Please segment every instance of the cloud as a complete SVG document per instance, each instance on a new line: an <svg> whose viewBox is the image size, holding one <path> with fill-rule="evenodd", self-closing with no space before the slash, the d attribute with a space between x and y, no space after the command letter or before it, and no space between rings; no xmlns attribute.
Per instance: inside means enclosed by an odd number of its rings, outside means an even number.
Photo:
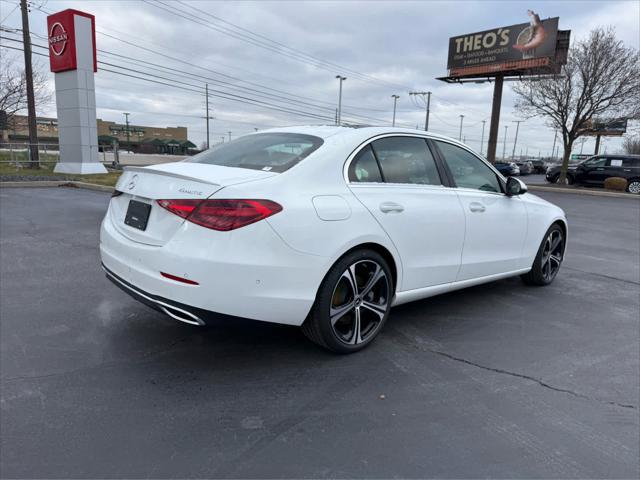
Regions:
<svg viewBox="0 0 640 480"><path fill-rule="evenodd" d="M471 147L479 148L482 135L482 121L490 118L492 84L448 85L434 79L445 75L449 36L527 21L526 10L533 7L542 17L559 16L562 29L572 29L572 39L584 37L590 29L600 25L613 25L625 43L638 48L640 5L636 2L471 2L400 1L284 2L186 2L204 14L177 2L154 3L106 1L49 1L45 8L53 11L75 8L95 14L99 33L98 49L178 69L172 74L162 73L162 68L147 65L146 71L171 80L157 80L187 88L202 89L207 81L214 95L223 92L277 104L286 109L314 112L327 120L313 119L217 97L212 98L214 142L229 131L236 135L273 126L306 123L330 123L336 114L338 73L345 75L343 116L362 123L391 123L393 101L390 95L399 94L397 123L408 126L423 126L425 110L414 105L407 93L410 88L433 91L430 125L434 131L458 137L460 115L464 115L463 134ZM106 120L123 121L122 111L131 112L132 123L160 126L188 126L190 140L199 145L205 136L203 95L110 73L102 69L96 76L98 116ZM534 154L550 152L554 134L541 119L532 119L520 125L518 145ZM508 145L512 145L516 117L513 111L514 96L508 84L504 90L499 142L503 141L504 125L508 125ZM253 38L249 43L218 31L229 26L206 15L211 14L242 27ZM300 51L306 62L279 54L282 49L271 44L271 50L259 47L268 43L263 36ZM31 14L31 28L36 34L46 35L45 14L35 10ZM100 60L140 70L122 58L100 53ZM19 28L19 14L13 12L4 23ZM606 141L609 149L618 148L620 142L616 139ZM361 74L382 79L383 83L363 80ZM12 5L1 2L2 17ZM182 17L187 12L196 15L196 22ZM584 151L594 148L592 140L583 147ZM34 42L47 42L34 36ZM312 65L322 62L325 68ZM486 149L487 121L484 142Z"/></svg>

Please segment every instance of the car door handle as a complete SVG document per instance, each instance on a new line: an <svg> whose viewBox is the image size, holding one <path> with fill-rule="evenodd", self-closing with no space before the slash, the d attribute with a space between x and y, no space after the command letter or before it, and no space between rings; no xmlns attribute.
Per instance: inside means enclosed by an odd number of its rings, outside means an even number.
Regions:
<svg viewBox="0 0 640 480"><path fill-rule="evenodd" d="M482 204L478 202L472 202L469 204L469 208L471 212L484 212L486 209L486 207Z"/></svg>
<svg viewBox="0 0 640 480"><path fill-rule="evenodd" d="M632 170L630 169L624 169L625 172L629 172Z"/></svg>
<svg viewBox="0 0 640 480"><path fill-rule="evenodd" d="M401 205L393 202L384 202L379 205L379 209L384 213L388 213L395 212L399 213L403 211L404 209L405 208Z"/></svg>
<svg viewBox="0 0 640 480"><path fill-rule="evenodd" d="M597 171L604 171L604 168L596 168Z"/></svg>

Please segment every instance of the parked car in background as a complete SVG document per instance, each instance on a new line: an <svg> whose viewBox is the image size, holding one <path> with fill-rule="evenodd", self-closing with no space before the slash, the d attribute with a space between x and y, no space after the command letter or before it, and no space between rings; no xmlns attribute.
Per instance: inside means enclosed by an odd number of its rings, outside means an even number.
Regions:
<svg viewBox="0 0 640 480"><path fill-rule="evenodd" d="M520 171L520 175L528 175L533 173L534 169L533 170L533 165L531 161L523 161L521 162L516 162L517 165Z"/></svg>
<svg viewBox="0 0 640 480"><path fill-rule="evenodd" d="M520 170L518 166L515 162L495 162L495 166L498 171L505 176L515 176L520 175Z"/></svg>
<svg viewBox="0 0 640 480"><path fill-rule="evenodd" d="M567 179L569 184L576 184L588 186L603 186L606 179L612 177L620 177L627 180L627 191L634 193L640 193L640 155L620 155L613 154L609 155L601 155L593 156L577 164L570 165L567 174ZM546 179L552 183L557 183L561 169L560 165L549 168L546 174Z"/></svg>
<svg viewBox="0 0 640 480"><path fill-rule="evenodd" d="M575 182L582 185L603 186L606 179L612 177L620 177L627 180L627 191L634 193L640 193L640 155L598 155L585 160L576 167L574 177Z"/></svg>
<svg viewBox="0 0 640 480"><path fill-rule="evenodd" d="M533 166L534 173L537 174L543 174L547 171L548 164L544 161L540 159L538 160L534 160L531 162Z"/></svg>

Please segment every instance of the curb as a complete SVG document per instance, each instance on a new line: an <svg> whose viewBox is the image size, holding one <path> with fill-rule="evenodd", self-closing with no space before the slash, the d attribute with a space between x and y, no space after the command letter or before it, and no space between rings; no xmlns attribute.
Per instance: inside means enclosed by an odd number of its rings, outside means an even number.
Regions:
<svg viewBox="0 0 640 480"><path fill-rule="evenodd" d="M30 188L63 187L79 188L96 191L111 193L115 189L112 187L100 185L77 181L10 181L8 182L0 182L0 188Z"/></svg>
<svg viewBox="0 0 640 480"><path fill-rule="evenodd" d="M640 199L640 195L636 195L627 193L581 189L576 189L541 186L543 185L526 185L530 191L537 191L552 192L573 194L619 198Z"/></svg>

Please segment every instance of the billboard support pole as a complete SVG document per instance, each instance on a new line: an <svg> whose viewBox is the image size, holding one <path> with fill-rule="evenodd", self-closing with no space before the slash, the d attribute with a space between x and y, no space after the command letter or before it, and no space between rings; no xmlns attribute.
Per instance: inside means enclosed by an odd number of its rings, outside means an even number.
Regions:
<svg viewBox="0 0 640 480"><path fill-rule="evenodd" d="M600 142L601 136L599 135L597 135L596 138L595 146L594 155L598 155L599 154Z"/></svg>
<svg viewBox="0 0 640 480"><path fill-rule="evenodd" d="M504 75L497 75L495 79L492 106L491 119L488 143L487 158L491 163L495 163L495 160L500 114Z"/></svg>

